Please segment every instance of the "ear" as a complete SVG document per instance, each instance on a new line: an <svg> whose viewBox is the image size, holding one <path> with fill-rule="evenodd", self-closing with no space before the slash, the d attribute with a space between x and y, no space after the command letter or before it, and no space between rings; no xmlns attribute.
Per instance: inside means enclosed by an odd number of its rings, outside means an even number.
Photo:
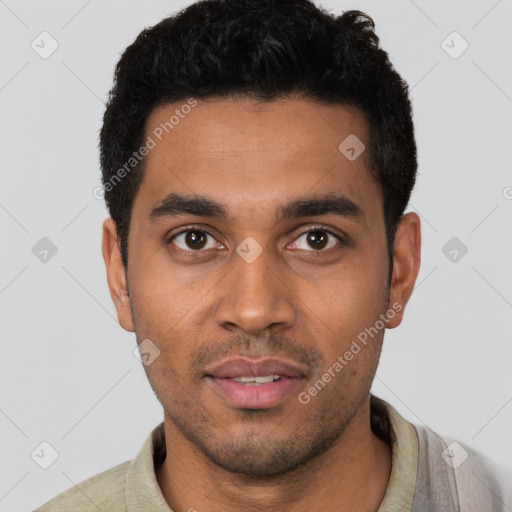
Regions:
<svg viewBox="0 0 512 512"><path fill-rule="evenodd" d="M117 311L118 320L121 326L127 331L134 332L134 326L131 311L126 280L126 276L119 246L116 224L110 217L103 222L102 245L102 253L106 268L108 284L111 296Z"/></svg>
<svg viewBox="0 0 512 512"><path fill-rule="evenodd" d="M389 303L388 307L394 309L396 314L387 324L387 328L394 328L401 324L405 307L412 293L419 269L421 256L421 229L419 216L414 211L402 216L399 222L394 242L393 263L393 268L390 286L389 299Z"/></svg>

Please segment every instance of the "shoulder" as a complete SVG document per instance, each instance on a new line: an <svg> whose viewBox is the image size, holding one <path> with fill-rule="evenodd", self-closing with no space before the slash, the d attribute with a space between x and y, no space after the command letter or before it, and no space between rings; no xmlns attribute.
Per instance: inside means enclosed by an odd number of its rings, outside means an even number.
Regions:
<svg viewBox="0 0 512 512"><path fill-rule="evenodd" d="M418 435L419 447L417 498L425 504L442 504L445 510L459 510L463 512L470 512L476 510L485 510L491 512L503 512L511 510L512 504L512 495L510 489L512 485L512 478L510 474L483 454L461 442L452 439L448 437L442 437L428 428L414 425Z"/></svg>
<svg viewBox="0 0 512 512"><path fill-rule="evenodd" d="M127 461L92 477L76 485L60 494L34 511L35 512L62 512L72 510L76 512L96 512L99 510L107 510L113 512L121 512L126 510L125 499L125 488L126 478L131 462Z"/></svg>

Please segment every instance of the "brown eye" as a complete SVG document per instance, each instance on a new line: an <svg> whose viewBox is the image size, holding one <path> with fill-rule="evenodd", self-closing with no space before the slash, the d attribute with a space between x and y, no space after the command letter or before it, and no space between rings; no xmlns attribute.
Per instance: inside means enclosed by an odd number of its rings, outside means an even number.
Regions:
<svg viewBox="0 0 512 512"><path fill-rule="evenodd" d="M179 248L185 251L199 251L203 249L216 248L216 240L208 233L202 230L190 229L181 232L171 238L170 241ZM210 241L207 239L209 238L213 239Z"/></svg>
<svg viewBox="0 0 512 512"><path fill-rule="evenodd" d="M341 242L339 237L327 230L315 228L300 235L292 245L294 249L308 250L311 252L315 251L320 252L335 246Z"/></svg>
<svg viewBox="0 0 512 512"><path fill-rule="evenodd" d="M307 235L307 242L312 248L317 249L324 249L327 244L329 235L322 231L316 230L314 231L310 231Z"/></svg>

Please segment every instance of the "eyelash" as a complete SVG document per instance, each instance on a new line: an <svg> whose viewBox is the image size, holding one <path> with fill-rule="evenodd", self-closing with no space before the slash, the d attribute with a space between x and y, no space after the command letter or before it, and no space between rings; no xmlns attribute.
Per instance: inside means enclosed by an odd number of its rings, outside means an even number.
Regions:
<svg viewBox="0 0 512 512"><path fill-rule="evenodd" d="M346 241L339 235L322 225L314 225L296 235L294 241L306 234L315 231L322 231L337 239L343 245ZM173 234L170 238L167 239L167 244L170 244L177 237L182 234L192 232L197 232L205 234L215 239L213 235L203 228L192 225L186 227L177 233ZM205 251L204 249L193 251L188 251L178 248L177 251L179 251L186 256L197 257L201 256ZM319 253L326 252L326 250L322 250L316 251L312 250L306 252Z"/></svg>

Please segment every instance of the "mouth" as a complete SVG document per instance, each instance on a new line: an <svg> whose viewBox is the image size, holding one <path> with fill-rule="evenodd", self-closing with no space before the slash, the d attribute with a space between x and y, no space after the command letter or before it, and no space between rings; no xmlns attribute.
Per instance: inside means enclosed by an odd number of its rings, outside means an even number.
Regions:
<svg viewBox="0 0 512 512"><path fill-rule="evenodd" d="M267 409L279 405L297 389L306 377L306 370L297 365L276 359L268 359L256 361L244 358L237 358L225 362L207 370L205 378L213 392L231 407L247 409Z"/></svg>
<svg viewBox="0 0 512 512"><path fill-rule="evenodd" d="M283 378L290 378L288 377L283 377L279 375L270 375L266 376L259 376L253 377L249 376L245 377L236 377L231 380L242 383L248 385L262 385L281 380Z"/></svg>

